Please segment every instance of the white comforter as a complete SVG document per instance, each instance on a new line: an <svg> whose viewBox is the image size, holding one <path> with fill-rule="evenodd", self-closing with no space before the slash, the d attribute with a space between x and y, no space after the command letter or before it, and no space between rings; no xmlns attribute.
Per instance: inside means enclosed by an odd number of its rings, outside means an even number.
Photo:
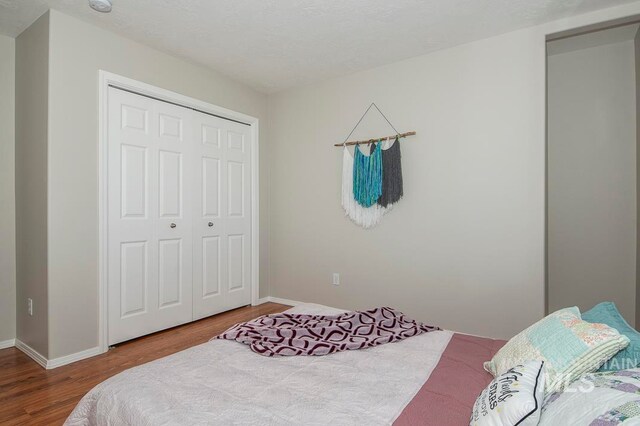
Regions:
<svg viewBox="0 0 640 426"><path fill-rule="evenodd" d="M254 353L245 345L231 341L215 340L123 372L96 386L82 399L65 424L70 425L232 425L299 425L303 424L342 425L376 425L391 424L429 377L452 336L449 331L434 331L398 342L364 350L348 351L321 357L263 357ZM343 311L319 305L306 304L293 308L289 312L332 315Z"/></svg>

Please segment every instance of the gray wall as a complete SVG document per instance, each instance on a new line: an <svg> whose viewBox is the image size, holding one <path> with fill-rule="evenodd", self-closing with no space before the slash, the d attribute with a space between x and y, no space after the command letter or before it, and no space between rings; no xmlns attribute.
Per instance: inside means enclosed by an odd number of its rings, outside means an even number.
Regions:
<svg viewBox="0 0 640 426"><path fill-rule="evenodd" d="M16 314L15 310L16 290L15 220L15 96L15 39L0 35L0 342L15 338Z"/></svg>
<svg viewBox="0 0 640 426"><path fill-rule="evenodd" d="M272 295L302 301L311 301L348 309L391 305L418 319L463 332L507 338L543 316L544 250L544 38L542 28L514 32L269 97L271 164L270 197L270 279ZM374 100L400 131L417 130L417 135L402 142L404 197L375 229L364 230L349 222L340 207L341 149L332 145L343 140L364 110ZM372 137L391 133L381 118L373 114L356 137ZM331 272L341 272L341 286L331 286Z"/></svg>
<svg viewBox="0 0 640 426"><path fill-rule="evenodd" d="M17 272L16 337L46 357L49 353L48 336L47 267L47 201L48 169L47 162L48 120L49 18L48 13L41 17L31 26L16 38L16 118L15 125L16 139L15 150L16 238ZM33 317L27 314L27 298L33 298Z"/></svg>
<svg viewBox="0 0 640 426"><path fill-rule="evenodd" d="M640 208L638 208L638 201L640 198L640 28L634 39L635 69L635 84L636 106L636 195L636 212L637 216L636 223L636 313L635 324L640 326L640 296L640 225Z"/></svg>
<svg viewBox="0 0 640 426"><path fill-rule="evenodd" d="M260 118L261 240L261 269L260 274L261 296L268 295L267 253L268 217L268 176L267 103L266 96L219 74L160 52L52 10L51 17L50 83L49 170L49 245L50 359L98 346L98 143L98 70L105 70Z"/></svg>
<svg viewBox="0 0 640 426"><path fill-rule="evenodd" d="M631 40L548 56L548 224L549 310L554 311L563 307L576 305L583 311L602 301L609 300L614 301L627 321L634 325L636 313L636 115L634 42Z"/></svg>

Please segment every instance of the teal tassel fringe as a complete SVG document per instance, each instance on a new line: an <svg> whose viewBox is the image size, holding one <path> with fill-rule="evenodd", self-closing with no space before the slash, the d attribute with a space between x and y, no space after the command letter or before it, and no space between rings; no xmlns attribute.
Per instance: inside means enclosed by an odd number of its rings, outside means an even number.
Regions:
<svg viewBox="0 0 640 426"><path fill-rule="evenodd" d="M358 144L356 145L354 155L353 182L353 187L354 197L357 202L364 207L370 207L377 203L378 199L382 193L382 158L381 147L382 145L379 141L372 150L371 155L365 156L361 151Z"/></svg>

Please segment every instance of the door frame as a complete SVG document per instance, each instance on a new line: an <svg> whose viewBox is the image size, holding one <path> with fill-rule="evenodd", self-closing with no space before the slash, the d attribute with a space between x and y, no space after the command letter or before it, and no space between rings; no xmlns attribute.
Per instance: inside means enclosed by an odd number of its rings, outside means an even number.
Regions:
<svg viewBox="0 0 640 426"><path fill-rule="evenodd" d="M99 264L98 269L98 296L99 300L98 319L99 340L100 354L108 351L108 211L108 165L107 161L108 137L108 88L112 86L164 101L236 121L243 122L251 127L251 167L252 173L251 186L251 233L251 305L259 304L259 119L254 117L154 86L99 69L98 76L99 124L98 147L99 206L98 217Z"/></svg>

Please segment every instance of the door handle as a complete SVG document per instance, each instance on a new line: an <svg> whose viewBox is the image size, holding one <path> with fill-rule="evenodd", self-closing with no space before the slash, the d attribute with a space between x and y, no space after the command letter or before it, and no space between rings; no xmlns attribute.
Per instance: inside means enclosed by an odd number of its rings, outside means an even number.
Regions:
<svg viewBox="0 0 640 426"><path fill-rule="evenodd" d="M208 222L208 226L211 227L213 227L214 223L213 225L213 222Z"/></svg>
<svg viewBox="0 0 640 426"><path fill-rule="evenodd" d="M170 226L170 228L176 228L177 225L175 223L171 223Z"/></svg>

